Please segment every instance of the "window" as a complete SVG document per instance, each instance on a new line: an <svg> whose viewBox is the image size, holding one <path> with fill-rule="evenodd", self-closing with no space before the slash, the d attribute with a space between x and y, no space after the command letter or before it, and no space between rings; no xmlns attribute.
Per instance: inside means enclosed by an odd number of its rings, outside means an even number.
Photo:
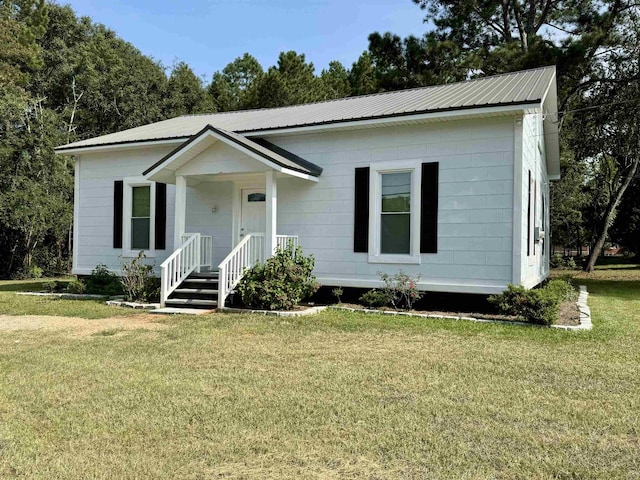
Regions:
<svg viewBox="0 0 640 480"><path fill-rule="evenodd" d="M132 192L131 237L131 248L137 250L148 250L150 246L151 196L151 186L133 186Z"/></svg>
<svg viewBox="0 0 640 480"><path fill-rule="evenodd" d="M266 201L266 197L265 193L250 193L252 194L248 194L247 199L248 202L264 202Z"/></svg>
<svg viewBox="0 0 640 480"><path fill-rule="evenodd" d="M411 172L400 172L396 173L381 173L381 208L380 231L380 254L410 254L411 216Z"/></svg>
<svg viewBox="0 0 640 480"><path fill-rule="evenodd" d="M371 164L369 174L369 234L368 243L369 263L394 263L419 264L421 260L420 253L420 169L421 165L411 161L397 161Z"/></svg>
<svg viewBox="0 0 640 480"><path fill-rule="evenodd" d="M127 177L123 181L123 256L136 256L141 249L150 257L155 256L155 233L156 221L156 184L140 177Z"/></svg>

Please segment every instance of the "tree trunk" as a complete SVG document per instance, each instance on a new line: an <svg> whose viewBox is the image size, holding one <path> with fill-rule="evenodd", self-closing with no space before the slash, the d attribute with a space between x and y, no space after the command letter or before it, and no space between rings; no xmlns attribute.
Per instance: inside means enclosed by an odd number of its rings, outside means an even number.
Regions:
<svg viewBox="0 0 640 480"><path fill-rule="evenodd" d="M597 260L600 253L603 249L605 243L609 228L615 219L617 208L623 196L635 175L640 159L635 159L629 170L625 176L619 188L615 193L607 208L597 239L591 250L588 260L583 270L588 273L593 272Z"/></svg>

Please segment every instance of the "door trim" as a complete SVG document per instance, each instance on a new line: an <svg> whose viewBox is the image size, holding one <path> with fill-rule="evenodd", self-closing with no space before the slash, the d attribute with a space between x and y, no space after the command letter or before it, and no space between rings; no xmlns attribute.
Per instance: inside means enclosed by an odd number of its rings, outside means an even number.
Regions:
<svg viewBox="0 0 640 480"><path fill-rule="evenodd" d="M265 189L265 184L254 179L253 180L239 181L233 181L233 197L232 208L233 212L232 219L232 238L231 244L233 249L240 242L240 231L242 204L242 190L247 189Z"/></svg>

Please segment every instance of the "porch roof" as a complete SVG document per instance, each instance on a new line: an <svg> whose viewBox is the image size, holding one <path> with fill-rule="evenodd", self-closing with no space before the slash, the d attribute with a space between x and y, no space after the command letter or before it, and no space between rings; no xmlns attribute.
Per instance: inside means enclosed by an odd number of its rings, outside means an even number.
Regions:
<svg viewBox="0 0 640 480"><path fill-rule="evenodd" d="M207 125L201 130L142 173L144 176L157 180L166 180L167 174L172 173L180 166L192 159L211 145L203 141L208 138L212 138L232 147L282 173L298 176L309 177L318 177L322 172L322 168L294 154L263 139L250 139L240 134L217 128L211 125Z"/></svg>

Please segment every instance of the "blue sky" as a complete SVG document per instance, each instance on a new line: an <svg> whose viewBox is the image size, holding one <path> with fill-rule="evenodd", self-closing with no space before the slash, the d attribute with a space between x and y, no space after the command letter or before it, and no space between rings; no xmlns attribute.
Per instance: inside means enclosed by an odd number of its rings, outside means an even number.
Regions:
<svg viewBox="0 0 640 480"><path fill-rule="evenodd" d="M276 63L280 51L294 50L305 54L308 61L312 61L318 72L327 66L330 60L339 60L348 68L367 47L367 36L374 31L397 33L403 37L412 34L420 36L427 30L423 22L424 12L410 0L201 0L181 1L155 0L67 0L59 2L68 4L81 16L90 16L94 22L101 23L115 31L120 37L133 44L144 53L168 66L179 60L187 62L198 75L209 81L213 72L220 70L229 62L246 52L253 54L265 68Z"/></svg>

